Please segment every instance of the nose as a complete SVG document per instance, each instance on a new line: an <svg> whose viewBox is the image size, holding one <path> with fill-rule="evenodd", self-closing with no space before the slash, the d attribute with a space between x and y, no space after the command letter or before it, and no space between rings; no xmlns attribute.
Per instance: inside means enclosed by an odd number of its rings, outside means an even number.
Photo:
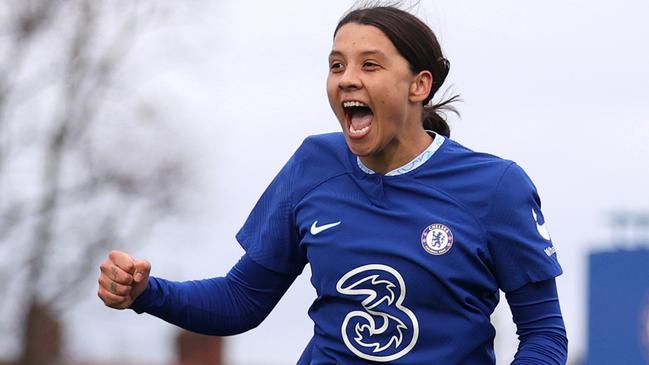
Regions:
<svg viewBox="0 0 649 365"><path fill-rule="evenodd" d="M358 89L362 87L362 83L357 72L353 68L349 67L344 70L344 71L340 78L338 83L340 88L343 90L351 90Z"/></svg>

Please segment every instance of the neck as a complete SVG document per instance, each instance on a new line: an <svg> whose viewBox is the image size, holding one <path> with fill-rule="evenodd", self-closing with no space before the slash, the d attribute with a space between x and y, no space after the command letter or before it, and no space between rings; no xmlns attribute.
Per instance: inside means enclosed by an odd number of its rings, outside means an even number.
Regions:
<svg viewBox="0 0 649 365"><path fill-rule="evenodd" d="M434 139L422 128L410 137L404 140L396 138L378 153L366 156L359 156L363 164L375 172L385 174L402 166L408 163L430 146Z"/></svg>

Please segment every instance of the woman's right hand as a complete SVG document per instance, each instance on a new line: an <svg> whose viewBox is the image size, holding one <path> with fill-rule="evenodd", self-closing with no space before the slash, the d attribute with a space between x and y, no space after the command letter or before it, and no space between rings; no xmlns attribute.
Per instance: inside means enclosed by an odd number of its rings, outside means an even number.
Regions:
<svg viewBox="0 0 649 365"><path fill-rule="evenodd" d="M98 295L105 305L112 308L121 309L128 308L139 295L147 288L151 266L149 262L145 260L136 260L126 253L119 251L111 251L107 258L100 266L99 284Z"/></svg>

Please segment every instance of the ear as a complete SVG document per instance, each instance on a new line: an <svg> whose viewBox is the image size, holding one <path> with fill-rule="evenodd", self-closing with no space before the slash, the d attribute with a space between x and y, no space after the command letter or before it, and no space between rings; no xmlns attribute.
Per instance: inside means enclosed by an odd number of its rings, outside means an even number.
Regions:
<svg viewBox="0 0 649 365"><path fill-rule="evenodd" d="M427 70L423 70L418 73L415 77L410 87L409 100L412 102L421 102L425 100L428 96L431 90L433 82L433 78L431 72Z"/></svg>

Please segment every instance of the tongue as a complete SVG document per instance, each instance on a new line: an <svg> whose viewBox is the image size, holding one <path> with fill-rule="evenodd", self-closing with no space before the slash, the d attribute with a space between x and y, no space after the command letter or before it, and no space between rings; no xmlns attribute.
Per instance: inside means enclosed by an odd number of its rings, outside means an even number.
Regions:
<svg viewBox="0 0 649 365"><path fill-rule="evenodd" d="M354 130L359 130L371 124L372 123L373 115L370 111L356 111L351 117L351 124Z"/></svg>

